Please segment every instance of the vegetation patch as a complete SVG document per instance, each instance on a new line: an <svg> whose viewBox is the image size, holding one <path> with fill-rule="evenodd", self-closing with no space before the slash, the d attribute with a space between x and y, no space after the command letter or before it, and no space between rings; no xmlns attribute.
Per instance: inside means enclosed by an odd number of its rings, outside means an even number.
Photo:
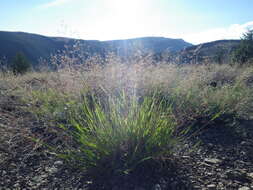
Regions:
<svg viewBox="0 0 253 190"><path fill-rule="evenodd" d="M66 171L73 173L77 172L80 180L84 186L88 186L92 189L111 189L124 183L125 189L134 188L148 180L152 187L165 181L166 187L172 187L174 183L172 179L177 179L177 185L181 187L191 187L191 183L184 171L191 173L189 163L182 167L180 160L187 163L188 156L192 154L199 160L205 161L210 156L216 156L204 151L209 148L210 144L214 147L225 147L234 151L233 145L240 147L240 142L245 139L242 121L252 120L252 107L251 66L221 65L184 65L162 64L158 65L133 63L128 65L119 62L106 65L96 65L85 69L70 66L62 67L56 71L32 72L23 75L1 74L1 78L5 85L2 85L1 93L6 97L20 97L14 102L20 102L14 108L31 115L35 122L35 126L29 125L26 140L30 138L31 144L55 159L64 160ZM10 112L11 105L6 104L0 109ZM229 147L226 139L234 139ZM197 149L204 152L203 156L199 156ZM251 153L251 148L245 148L246 152ZM201 146L195 146L201 141ZM226 135L221 138L221 134ZM224 143L220 143L223 138ZM51 168L46 170L51 172Z"/></svg>

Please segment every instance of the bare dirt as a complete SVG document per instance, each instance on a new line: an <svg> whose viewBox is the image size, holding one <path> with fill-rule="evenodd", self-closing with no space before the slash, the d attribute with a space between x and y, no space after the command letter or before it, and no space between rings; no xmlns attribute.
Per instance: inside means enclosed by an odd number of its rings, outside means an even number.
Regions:
<svg viewBox="0 0 253 190"><path fill-rule="evenodd" d="M163 168L151 169L155 167L140 168L137 173L124 177L113 177L96 182L89 180L89 177L84 175L82 171L68 167L65 162L54 155L48 149L31 138L42 138L51 143L58 143L59 141L57 130L49 129L47 125L37 120L29 111L29 105L23 104L17 96L5 95L3 89L0 94L0 180L0 189L99 189L103 189L124 190L128 189L141 190L149 189L160 190L170 189L174 190L187 189L231 189L248 190L253 189L253 121L239 121L232 127L226 126L222 123L210 126L199 134L185 141L180 146L171 160L171 164L165 165ZM195 143L199 143L197 147Z"/></svg>

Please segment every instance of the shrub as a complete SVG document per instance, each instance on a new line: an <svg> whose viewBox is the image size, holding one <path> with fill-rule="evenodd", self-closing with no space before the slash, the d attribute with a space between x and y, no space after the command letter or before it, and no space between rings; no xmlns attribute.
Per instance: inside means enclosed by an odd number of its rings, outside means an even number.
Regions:
<svg viewBox="0 0 253 190"><path fill-rule="evenodd" d="M218 51L214 56L214 61L219 64L222 64L224 62L225 52L225 51L221 49L221 50Z"/></svg>
<svg viewBox="0 0 253 190"><path fill-rule="evenodd" d="M31 65L26 58L23 53L17 53L15 57L14 58L13 62L11 63L10 68L13 72L15 74L23 74L28 71L31 67Z"/></svg>
<svg viewBox="0 0 253 190"><path fill-rule="evenodd" d="M244 34L241 40L239 47L235 49L234 53L233 54L233 60L238 63L243 64L247 62L251 59L253 58L253 30L249 30L248 32Z"/></svg>

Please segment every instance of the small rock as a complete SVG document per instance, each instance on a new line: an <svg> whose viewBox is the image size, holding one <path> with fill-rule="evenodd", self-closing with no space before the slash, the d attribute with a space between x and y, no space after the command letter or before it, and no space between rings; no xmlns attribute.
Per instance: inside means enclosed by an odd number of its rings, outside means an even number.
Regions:
<svg viewBox="0 0 253 190"><path fill-rule="evenodd" d="M242 134L242 137L247 138L248 136L247 132L242 132L241 136Z"/></svg>
<svg viewBox="0 0 253 190"><path fill-rule="evenodd" d="M161 186L158 184L156 184L153 189L154 190L162 190Z"/></svg>
<svg viewBox="0 0 253 190"><path fill-rule="evenodd" d="M54 162L55 167L56 166L60 166L63 165L63 161L58 161Z"/></svg>
<svg viewBox="0 0 253 190"><path fill-rule="evenodd" d="M40 184L40 183L42 180L41 176L36 176L34 177L33 177L31 182L31 186L33 186L37 184L37 185Z"/></svg>
<svg viewBox="0 0 253 190"><path fill-rule="evenodd" d="M244 181L248 181L248 177L247 177L246 173L245 173L241 171L229 170L228 169L225 173L229 179L236 180L240 181L240 182Z"/></svg>
<svg viewBox="0 0 253 190"><path fill-rule="evenodd" d="M12 185L16 188L20 187L20 186L17 182L16 184Z"/></svg>
<svg viewBox="0 0 253 190"><path fill-rule="evenodd" d="M245 186L242 187L237 190L250 190L250 188Z"/></svg>
<svg viewBox="0 0 253 190"><path fill-rule="evenodd" d="M210 184L206 186L208 187L206 188L211 189L216 189L216 185L214 184Z"/></svg>
<svg viewBox="0 0 253 190"><path fill-rule="evenodd" d="M253 172L248 174L246 175L253 180Z"/></svg>
<svg viewBox="0 0 253 190"><path fill-rule="evenodd" d="M42 174L40 177L43 179L47 178L49 176L46 174Z"/></svg>
<svg viewBox="0 0 253 190"><path fill-rule="evenodd" d="M59 172L57 171L59 170L55 167L47 167L46 166L45 171L50 173L51 174Z"/></svg>
<svg viewBox="0 0 253 190"><path fill-rule="evenodd" d="M207 158L203 160L205 161L205 162L209 164L220 164L222 161L220 159L210 158L211 159Z"/></svg>

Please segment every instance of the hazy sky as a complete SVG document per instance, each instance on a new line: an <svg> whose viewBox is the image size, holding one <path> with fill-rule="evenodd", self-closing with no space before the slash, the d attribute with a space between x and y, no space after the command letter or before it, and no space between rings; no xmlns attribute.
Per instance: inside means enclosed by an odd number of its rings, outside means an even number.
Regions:
<svg viewBox="0 0 253 190"><path fill-rule="evenodd" d="M21 31L52 36L62 36L86 39L106 40L131 38L145 36L161 36L173 38L182 38L187 41L195 44L210 41L221 39L234 39L238 38L248 29L253 29L253 0L0 0L0 30L7 31Z"/></svg>

